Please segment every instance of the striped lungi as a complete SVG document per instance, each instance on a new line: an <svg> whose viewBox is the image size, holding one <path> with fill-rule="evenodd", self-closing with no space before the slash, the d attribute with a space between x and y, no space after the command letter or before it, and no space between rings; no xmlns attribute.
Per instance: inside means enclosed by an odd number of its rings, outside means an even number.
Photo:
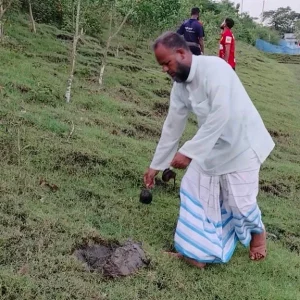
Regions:
<svg viewBox="0 0 300 300"><path fill-rule="evenodd" d="M178 252L187 257L203 263L225 263L230 260L236 247L238 240L247 248L251 240L251 233L261 233L265 230L261 218L261 213L256 200L259 188L259 177L260 163L256 157L253 158L251 167L238 172L217 176L212 176L204 174L193 160L182 180L180 192L181 201L179 217L175 234L175 247Z"/></svg>

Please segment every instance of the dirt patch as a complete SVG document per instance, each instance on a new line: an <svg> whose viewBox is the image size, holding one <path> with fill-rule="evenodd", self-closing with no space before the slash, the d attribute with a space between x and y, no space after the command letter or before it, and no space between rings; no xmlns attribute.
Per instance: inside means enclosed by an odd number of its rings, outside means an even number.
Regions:
<svg viewBox="0 0 300 300"><path fill-rule="evenodd" d="M57 159L55 164L53 168L54 171L61 170L66 170L70 175L75 174L84 170L89 172L92 174L97 175L101 172L101 167L106 167L109 162L108 159L101 158L97 156L86 153L76 152L72 152L64 155L60 155Z"/></svg>
<svg viewBox="0 0 300 300"><path fill-rule="evenodd" d="M154 90L153 93L159 97L164 98L168 98L170 96L170 92L168 90L160 89L158 90Z"/></svg>
<svg viewBox="0 0 300 300"><path fill-rule="evenodd" d="M280 131L269 129L268 130L271 136L275 138L282 137L287 137L285 138L289 137L289 134L288 133L284 133Z"/></svg>
<svg viewBox="0 0 300 300"><path fill-rule="evenodd" d="M79 189L75 191L76 195L77 195L83 200L87 201L93 199L97 200L101 200L101 199L100 195L92 191L85 189L81 188L83 189Z"/></svg>
<svg viewBox="0 0 300 300"><path fill-rule="evenodd" d="M123 45L123 49L133 53L134 52L134 48L126 45Z"/></svg>
<svg viewBox="0 0 300 300"><path fill-rule="evenodd" d="M37 56L43 59L48 62L53 63L68 63L69 61L68 57L61 55L46 54L44 55L39 55Z"/></svg>
<svg viewBox="0 0 300 300"><path fill-rule="evenodd" d="M118 89L118 95L119 97L122 101L131 102L138 104L140 101L133 93L130 89L123 87L122 87Z"/></svg>
<svg viewBox="0 0 300 300"><path fill-rule="evenodd" d="M41 177L39 184L41 187L45 187L49 189L50 191L55 192L59 189L57 185L56 184L52 184L48 182L47 181L46 179L42 178Z"/></svg>
<svg viewBox="0 0 300 300"><path fill-rule="evenodd" d="M167 114L169 107L169 103L165 102L165 103L156 102L153 107L153 109L157 115L161 116L165 116Z"/></svg>
<svg viewBox="0 0 300 300"><path fill-rule="evenodd" d="M151 78L147 78L145 79L141 79L141 81L146 83L150 85L152 85L156 83L157 82L153 79Z"/></svg>
<svg viewBox="0 0 300 300"><path fill-rule="evenodd" d="M119 83L124 87L129 88L133 88L133 86L132 82L128 82L127 80L127 82L123 81Z"/></svg>
<svg viewBox="0 0 300 300"><path fill-rule="evenodd" d="M141 59L144 58L140 55L136 53L131 52L127 50L123 51L125 52L126 56L129 56L137 59Z"/></svg>
<svg viewBox="0 0 300 300"><path fill-rule="evenodd" d="M151 115L152 114L148 111L138 110L136 112L139 116L146 117L150 117Z"/></svg>
<svg viewBox="0 0 300 300"><path fill-rule="evenodd" d="M18 158L16 152L17 146L13 140L12 138L8 137L0 140L0 146L1 146L0 150L1 158L2 162L5 162L10 165L17 165L18 163ZM7 127L6 130L8 130Z"/></svg>
<svg viewBox="0 0 300 300"><path fill-rule="evenodd" d="M67 41L73 41L73 37L72 35L64 34L59 34L55 36L57 37L55 38Z"/></svg>
<svg viewBox="0 0 300 300"><path fill-rule="evenodd" d="M109 57L116 57L116 53L112 51L108 51L107 54Z"/></svg>
<svg viewBox="0 0 300 300"><path fill-rule="evenodd" d="M131 72L135 73L141 71L142 69L141 67L134 65L116 65L114 66L121 70L128 71L126 72Z"/></svg>
<svg viewBox="0 0 300 300"><path fill-rule="evenodd" d="M24 85L16 85L17 89L22 93L28 93L31 89L31 88Z"/></svg>
<svg viewBox="0 0 300 300"><path fill-rule="evenodd" d="M284 245L289 251L294 252L300 254L300 235L289 232L284 229L275 226L269 225L271 226L267 226L268 228L267 232L270 239L277 240L283 243Z"/></svg>
<svg viewBox="0 0 300 300"><path fill-rule="evenodd" d="M136 112L134 110L125 108L124 109L120 108L119 110L118 108L118 112L121 114L119 115L126 116L136 117Z"/></svg>
<svg viewBox="0 0 300 300"><path fill-rule="evenodd" d="M132 129L128 128L123 129L121 130L122 134L126 135L128 137L135 137L136 135L136 131Z"/></svg>
<svg viewBox="0 0 300 300"><path fill-rule="evenodd" d="M128 239L125 243L121 244L114 242L113 243L100 241L100 243L95 243L93 242L82 246L74 251L73 255L86 266L87 271L92 272L97 272L102 274L106 277L113 278L126 276L134 274L140 269L149 265L150 261L147 258L141 244Z"/></svg>
<svg viewBox="0 0 300 300"><path fill-rule="evenodd" d="M140 137L146 137L144 136L151 137L156 137L156 138L160 137L161 133L161 131L155 128L152 128L151 125L145 124L132 124L137 132L137 135Z"/></svg>
<svg viewBox="0 0 300 300"><path fill-rule="evenodd" d="M108 160L97 157L96 156L85 153L78 152L74 152L69 154L64 158L64 162L67 164L75 164L80 166L81 167L85 167L89 165L93 165L97 164L99 165L106 166L108 162Z"/></svg>
<svg viewBox="0 0 300 300"><path fill-rule="evenodd" d="M270 134L274 139L280 143L285 143L289 142L290 138L290 137L289 133L286 133L279 131L271 129L268 129L268 130Z"/></svg>
<svg viewBox="0 0 300 300"><path fill-rule="evenodd" d="M272 195L280 197L288 197L291 191L291 187L288 185L284 183L274 183L263 180L261 180L260 183L260 189L265 192Z"/></svg>

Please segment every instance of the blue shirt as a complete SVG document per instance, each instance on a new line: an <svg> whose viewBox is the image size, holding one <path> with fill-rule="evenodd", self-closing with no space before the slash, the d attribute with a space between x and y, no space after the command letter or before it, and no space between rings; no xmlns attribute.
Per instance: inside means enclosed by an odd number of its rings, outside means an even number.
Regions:
<svg viewBox="0 0 300 300"><path fill-rule="evenodd" d="M204 36L204 30L202 25L201 25L197 19L190 19L186 21L185 21L177 31L177 33L184 36L184 38L187 42L191 42L199 44L199 38L203 38Z"/></svg>
<svg viewBox="0 0 300 300"><path fill-rule="evenodd" d="M186 142L178 151L193 160L203 172L212 175L221 175L239 171L251 167L254 152L261 163L269 156L275 145L260 116L239 78L229 65L223 59L212 56L193 56L193 59L189 76L186 82L182 83L175 82L172 88L169 111L163 127L162 134L150 167L157 170L163 170L169 167L171 162L175 155L190 112L192 112L197 116L199 128L194 137Z"/></svg>

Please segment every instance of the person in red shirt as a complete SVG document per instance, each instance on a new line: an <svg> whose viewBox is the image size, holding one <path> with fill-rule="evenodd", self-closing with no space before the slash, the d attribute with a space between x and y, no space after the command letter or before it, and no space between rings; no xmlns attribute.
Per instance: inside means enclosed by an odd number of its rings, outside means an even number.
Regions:
<svg viewBox="0 0 300 300"><path fill-rule="evenodd" d="M230 18L226 18L222 24L221 26L222 32L220 41L219 56L219 57L223 59L235 70L236 65L235 54L235 39L233 34L231 30L232 29L234 25L234 21Z"/></svg>

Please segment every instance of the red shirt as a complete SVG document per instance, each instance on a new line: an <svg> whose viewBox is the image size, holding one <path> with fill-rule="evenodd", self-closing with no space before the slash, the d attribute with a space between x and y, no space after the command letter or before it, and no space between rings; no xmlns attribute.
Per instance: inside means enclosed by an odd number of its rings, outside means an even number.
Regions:
<svg viewBox="0 0 300 300"><path fill-rule="evenodd" d="M235 68L236 63L235 56L235 39L233 34L231 30L229 29L225 29L222 34L221 36L220 43L219 58L220 56L223 60L225 56L225 45L230 45L230 51L228 61L229 65L233 68Z"/></svg>

